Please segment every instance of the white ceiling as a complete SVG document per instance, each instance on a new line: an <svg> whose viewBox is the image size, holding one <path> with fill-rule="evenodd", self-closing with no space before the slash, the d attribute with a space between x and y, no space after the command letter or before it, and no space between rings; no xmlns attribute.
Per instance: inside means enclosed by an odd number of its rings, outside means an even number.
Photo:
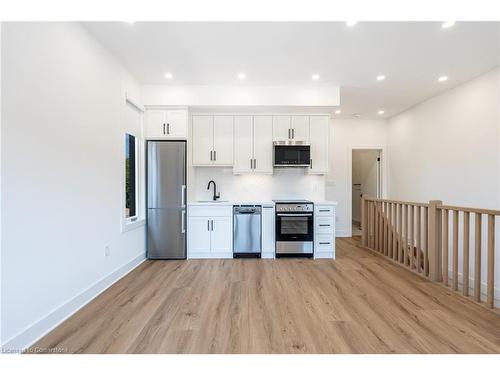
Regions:
<svg viewBox="0 0 500 375"><path fill-rule="evenodd" d="M133 24L117 22L88 22L84 24L101 43L111 50L130 72L143 84L208 85L242 84L247 85L340 85L342 117L349 117L354 113L360 113L363 118L389 117L441 92L500 65L500 23L488 22L458 22L451 28L444 30L438 22L361 22L350 28L344 22L213 22L138 22ZM442 75L450 76L446 83L438 83L437 78ZM247 79L239 82L237 75L240 71L246 73ZM386 81L377 82L375 77L380 74L386 75ZM311 81L312 73L318 73L322 77L317 81ZM172 72L173 80L165 79L164 72ZM383 117L376 114L380 108L385 110Z"/></svg>

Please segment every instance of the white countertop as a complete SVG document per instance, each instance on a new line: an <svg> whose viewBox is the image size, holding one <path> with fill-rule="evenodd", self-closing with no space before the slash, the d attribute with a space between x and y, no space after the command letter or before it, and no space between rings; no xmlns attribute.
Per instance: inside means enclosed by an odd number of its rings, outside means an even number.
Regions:
<svg viewBox="0 0 500 375"><path fill-rule="evenodd" d="M323 200L315 201L317 200L313 201L315 203L313 204L322 205L337 205L337 202L335 201Z"/></svg>
<svg viewBox="0 0 500 375"><path fill-rule="evenodd" d="M203 205L226 206L231 205L229 206L236 205L268 205L273 206L276 204L272 200L256 201L251 201L231 200L223 201L215 201L217 202L209 201L191 201L187 204L191 206ZM319 205L337 205L337 201L319 200L314 200L313 203Z"/></svg>

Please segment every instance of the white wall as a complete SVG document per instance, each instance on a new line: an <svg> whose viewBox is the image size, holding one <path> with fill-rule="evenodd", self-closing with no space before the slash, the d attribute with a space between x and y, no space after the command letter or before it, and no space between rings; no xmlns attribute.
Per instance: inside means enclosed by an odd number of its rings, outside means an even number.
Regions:
<svg viewBox="0 0 500 375"><path fill-rule="evenodd" d="M124 132L128 131L139 132L139 125L126 121L125 91L140 101L139 85L89 33L77 23L3 23L2 28L2 133L1 137L2 163L2 271L2 343L8 348L20 348L33 341L142 260L145 252L144 227L121 233ZM110 257L104 257L104 247L109 243L111 251Z"/></svg>
<svg viewBox="0 0 500 375"><path fill-rule="evenodd" d="M416 106L389 120L390 180L391 198L413 201L428 201L434 199L442 200L445 204L500 209L500 69L496 69ZM496 288L500 287L500 229L497 233L496 254ZM486 245L486 233L483 231L483 249ZM483 262L483 276L486 274ZM462 262L460 253L460 273ZM474 265L471 259L471 271ZM470 240L473 247L474 238ZM500 224L497 219L497 229ZM497 289L497 299L500 294Z"/></svg>
<svg viewBox="0 0 500 375"><path fill-rule="evenodd" d="M330 162L329 173L326 178L326 187L325 189L326 199L333 200L338 202L337 211L337 236L350 236L352 228L351 208L352 194L351 174L352 148L358 148L365 149L376 148L383 149L382 162L382 173L383 179L382 184L383 196L387 196L386 171L387 149L387 122L383 120L341 119L332 120L332 131L330 131Z"/></svg>

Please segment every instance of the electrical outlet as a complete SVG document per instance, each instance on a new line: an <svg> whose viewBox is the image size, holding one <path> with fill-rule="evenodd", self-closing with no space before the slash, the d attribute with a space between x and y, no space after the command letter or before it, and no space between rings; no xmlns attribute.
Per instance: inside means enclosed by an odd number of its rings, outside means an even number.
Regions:
<svg viewBox="0 0 500 375"><path fill-rule="evenodd" d="M110 245L106 245L104 248L104 253L105 257L109 257L110 255Z"/></svg>

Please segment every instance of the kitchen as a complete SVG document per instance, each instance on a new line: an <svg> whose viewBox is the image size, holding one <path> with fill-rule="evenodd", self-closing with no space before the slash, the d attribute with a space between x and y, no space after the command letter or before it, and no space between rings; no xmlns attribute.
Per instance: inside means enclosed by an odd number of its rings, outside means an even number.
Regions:
<svg viewBox="0 0 500 375"><path fill-rule="evenodd" d="M330 114L219 114L195 113L190 115L187 109L145 108L144 135L147 153L147 250L149 259L194 259L246 257L270 259L293 256L320 259L335 259L335 202L324 201L324 187L319 191L328 167L328 151ZM272 190L265 192L251 191L239 184L252 185L252 179ZM313 190L303 188L313 180ZM190 186L191 180L206 186ZM290 184L296 184L300 188L290 190ZM243 189L245 199L237 198Z"/></svg>

